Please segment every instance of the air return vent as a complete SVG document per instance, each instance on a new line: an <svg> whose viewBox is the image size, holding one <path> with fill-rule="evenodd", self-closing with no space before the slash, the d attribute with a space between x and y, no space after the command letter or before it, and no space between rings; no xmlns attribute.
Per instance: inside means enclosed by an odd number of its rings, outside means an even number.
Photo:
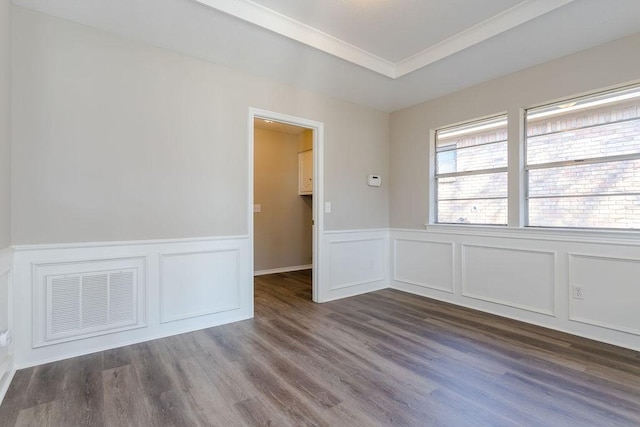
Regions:
<svg viewBox="0 0 640 427"><path fill-rule="evenodd" d="M101 331L112 330L137 324L136 313L136 292L135 270L123 270L47 277L47 330L46 341L88 334Z"/></svg>
<svg viewBox="0 0 640 427"><path fill-rule="evenodd" d="M33 264L33 311L34 331L32 344L34 348L111 333L146 327L145 291L146 257L119 258L75 261L76 260L62 260L55 262Z"/></svg>

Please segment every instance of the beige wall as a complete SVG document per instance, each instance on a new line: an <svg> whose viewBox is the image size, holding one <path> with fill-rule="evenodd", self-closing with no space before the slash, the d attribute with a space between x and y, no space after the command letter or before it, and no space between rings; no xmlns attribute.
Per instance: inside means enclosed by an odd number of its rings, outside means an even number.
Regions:
<svg viewBox="0 0 640 427"><path fill-rule="evenodd" d="M388 227L388 187L371 191L366 185L367 173L388 173L388 114L293 88L171 52L118 38L100 31L19 8L14 8L13 116L13 239L16 244L144 239L246 234L248 205L248 108L254 107L319 121L325 124L325 199L333 203L333 212L325 216L325 229L332 230Z"/></svg>
<svg viewBox="0 0 640 427"><path fill-rule="evenodd" d="M262 212L254 214L254 267L255 271L312 264L312 196L298 196L298 158L300 135L292 135L256 128L254 142L254 203L261 205Z"/></svg>
<svg viewBox="0 0 640 427"><path fill-rule="evenodd" d="M518 117L520 109L577 94L626 83L640 78L640 56L637 51L640 44L640 33L633 36L616 41L475 86L438 99L396 112L391 114L390 147L391 188L390 193L390 227L420 229L428 222L429 142L430 131L440 127L507 111L511 120Z"/></svg>
<svg viewBox="0 0 640 427"><path fill-rule="evenodd" d="M305 130L300 134L298 136L298 151L300 152L309 150L313 149L313 131L309 130Z"/></svg>
<svg viewBox="0 0 640 427"><path fill-rule="evenodd" d="M10 182L11 177L10 148L10 110L11 102L10 91L11 85L10 81L11 63L11 0L0 0L0 251L11 244L11 225L10 221L11 215Z"/></svg>
<svg viewBox="0 0 640 427"><path fill-rule="evenodd" d="M10 0L0 0L0 253L11 244L11 216L10 183L11 177L10 148L10 105L11 101L10 92L11 50L11 5ZM9 324L9 275L4 272L5 266L2 261L2 255L0 254L0 291L0 330L7 328ZM0 367L6 362L8 351L4 346L0 351ZM0 369L0 382L2 379L4 372Z"/></svg>

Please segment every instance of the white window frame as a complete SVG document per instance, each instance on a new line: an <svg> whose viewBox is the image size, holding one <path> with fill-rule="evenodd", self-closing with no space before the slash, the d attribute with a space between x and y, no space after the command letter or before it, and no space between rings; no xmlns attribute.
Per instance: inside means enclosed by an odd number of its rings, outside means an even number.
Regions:
<svg viewBox="0 0 640 427"><path fill-rule="evenodd" d="M431 190L432 197L430 203L432 213L430 223L435 225L454 226L459 225L463 226L504 227L508 226L509 220L509 141L509 122L507 112L501 113L463 122L453 125L441 127L432 132L432 150L431 175L432 179ZM493 142L455 149L456 164L458 151L470 148L506 142L507 146L507 165L503 167L479 169L469 171L457 172L438 173L437 166L438 142L438 134L442 132L453 132L457 129L468 127L472 128L477 125L491 121L504 122L507 132L507 139ZM507 223L503 224L479 223L462 223L438 222L438 211L439 201L453 201L455 200L459 201L474 200L506 200L507 204ZM454 180L458 177L478 175L484 175L497 174L499 173L507 173L507 180L506 197L461 198L451 199L439 200L438 195L438 179L450 179Z"/></svg>
<svg viewBox="0 0 640 427"><path fill-rule="evenodd" d="M556 106L560 108L564 107L564 111L578 110L594 106L610 104L624 100L640 97L640 85L636 84L593 93L588 95L570 98L560 101L528 108L524 110L524 117L522 121L523 133L522 147L524 154L524 192L523 196L524 210L524 227L532 229L553 229L603 231L636 231L640 229L634 228L578 227L566 225L559 226L547 225L530 225L529 220L530 207L529 200L534 199L576 198L615 196L640 196L639 192L603 193L594 193L546 196L530 196L530 188L529 171L534 170L548 169L581 165L613 163L631 160L640 160L640 151L632 154L604 156L562 161L558 161L534 164L530 165L527 160L528 138L528 126L529 112ZM637 89L637 95L630 97L615 97L596 100L583 104L575 105L576 103L593 98L597 98L630 90ZM620 120L604 124L590 125L569 130L570 131L592 127L604 126L613 123L621 123L627 121L640 120L640 118Z"/></svg>

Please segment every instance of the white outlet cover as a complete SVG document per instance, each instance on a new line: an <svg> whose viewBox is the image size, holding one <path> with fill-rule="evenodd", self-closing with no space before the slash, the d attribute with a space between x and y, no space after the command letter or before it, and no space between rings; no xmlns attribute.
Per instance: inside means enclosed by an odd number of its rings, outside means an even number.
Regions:
<svg viewBox="0 0 640 427"><path fill-rule="evenodd" d="M260 213L261 211L261 204L254 204L253 207L253 212L256 213Z"/></svg>
<svg viewBox="0 0 640 427"><path fill-rule="evenodd" d="M573 289L573 298L576 299L584 299L584 290L583 288L578 286L574 286Z"/></svg>
<svg viewBox="0 0 640 427"><path fill-rule="evenodd" d="M0 333L0 347L6 347L10 345L12 341L12 335L10 330L5 330L1 332Z"/></svg>

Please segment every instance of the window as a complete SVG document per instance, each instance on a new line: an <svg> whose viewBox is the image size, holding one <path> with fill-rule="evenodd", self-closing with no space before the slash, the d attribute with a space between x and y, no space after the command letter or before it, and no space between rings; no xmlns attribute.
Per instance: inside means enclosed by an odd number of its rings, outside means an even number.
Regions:
<svg viewBox="0 0 640 427"><path fill-rule="evenodd" d="M526 116L526 169L528 226L592 228L611 228L640 229L640 86L635 86L527 110Z"/></svg>
<svg viewBox="0 0 640 427"><path fill-rule="evenodd" d="M438 130L435 135L436 167L435 177L436 185L436 223L507 225L507 120L506 115L499 116Z"/></svg>

